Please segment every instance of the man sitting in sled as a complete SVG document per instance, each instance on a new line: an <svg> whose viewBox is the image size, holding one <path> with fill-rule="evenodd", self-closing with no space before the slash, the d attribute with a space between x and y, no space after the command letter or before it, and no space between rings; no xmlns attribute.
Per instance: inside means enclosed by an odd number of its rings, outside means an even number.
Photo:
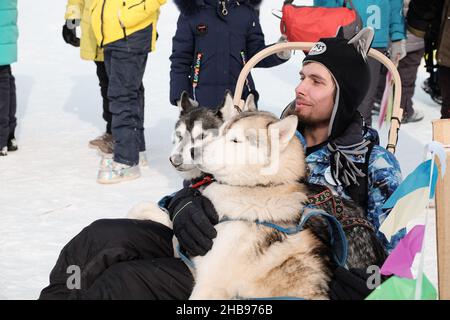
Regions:
<svg viewBox="0 0 450 320"><path fill-rule="evenodd" d="M355 45L341 37L319 40L304 60L301 75L302 80L296 89L296 99L283 113L296 112L301 123L299 129L305 138L307 149L307 162L310 168L309 182L325 185L335 193L351 198L366 208L368 218L377 229L387 214L381 210L381 206L400 184L401 178L399 165L394 156L378 145L374 131L364 127L357 108L365 95L370 82L369 71L365 57L373 36L373 31L366 29L353 39L360 44ZM41 291L40 299L188 299L194 284L192 274L184 262L174 256L172 241L173 231L162 224L150 221L123 219L104 219L96 221L82 231L64 247L50 276L50 285ZM191 255L204 255L212 246L216 232L214 226L218 219L214 207L208 199L192 188L186 187L177 193L168 204L168 210L171 216L177 211L177 218L173 221L175 233L181 246ZM330 299L363 299L371 292L366 283L366 270L349 270L338 267L330 284ZM81 289L68 290L66 283L69 276L66 272L69 265L78 265L81 270ZM353 45L355 50L341 50L344 45ZM393 244L384 239L386 250ZM401 233L392 238L394 243L401 237Z"/></svg>

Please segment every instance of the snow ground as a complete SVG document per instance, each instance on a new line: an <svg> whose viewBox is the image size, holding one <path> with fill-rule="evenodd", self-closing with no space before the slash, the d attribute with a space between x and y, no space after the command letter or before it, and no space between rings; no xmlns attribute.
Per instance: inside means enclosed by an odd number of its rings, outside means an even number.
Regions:
<svg viewBox="0 0 450 320"><path fill-rule="evenodd" d="M78 50L64 43L61 36L66 1L43 0L39 1L23 0L19 3L20 61L12 67L17 81L18 103L18 127L16 133L20 149L0 160L0 299L36 299L41 289L48 284L48 276L63 246L84 227L99 218L123 218L133 204L142 201L155 201L180 187L181 180L168 163L171 131L178 115L177 110L168 103L169 79L169 56L178 13L172 1L163 7L158 27L159 37L156 51L150 55L144 80L146 91L146 128L147 150L150 166L142 171L142 177L135 181L109 186L100 185L95 181L100 158L96 151L88 148L88 141L104 132L104 123L101 117L101 103L94 63L80 60ZM421 162L423 146L431 140L431 120L439 118L439 107L419 88L426 75L425 70L420 68L414 100L416 107L424 111L426 116L422 122L401 126L397 155L405 176ZM289 62L277 68L254 70L253 74L261 95L260 108L279 114L284 106L294 97L294 88L299 80L298 71L303 54L297 52ZM261 20L267 43L275 42L279 35L278 22L269 11L280 6L281 1L265 0L261 9ZM437 282L434 219L432 219L427 237L426 272L433 283ZM388 133L384 128L380 134L385 139Z"/></svg>

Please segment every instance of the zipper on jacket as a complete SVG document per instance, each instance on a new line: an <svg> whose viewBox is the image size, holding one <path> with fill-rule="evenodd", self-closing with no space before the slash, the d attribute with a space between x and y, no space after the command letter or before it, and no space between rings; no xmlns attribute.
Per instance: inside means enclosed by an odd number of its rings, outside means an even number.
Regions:
<svg viewBox="0 0 450 320"><path fill-rule="evenodd" d="M224 1L220 1L220 3L222 6L222 15L224 16L228 15L228 11L226 7L226 2Z"/></svg>
<svg viewBox="0 0 450 320"><path fill-rule="evenodd" d="M103 22L104 17L104 13L105 5L107 0L103 0L102 8L101 13L101 34L102 38L101 42L100 47L103 48L104 38L104 20Z"/></svg>
<svg viewBox="0 0 450 320"><path fill-rule="evenodd" d="M136 4L129 7L127 8L130 9L137 6L142 5L140 4L144 3L144 11L146 8L146 0L142 0L141 2ZM124 3L125 5L125 2Z"/></svg>
<svg viewBox="0 0 450 320"><path fill-rule="evenodd" d="M124 38L127 42L127 37L126 30L125 26L121 20L120 15L120 11L119 9L118 16L119 23L122 29L124 36ZM126 3L124 0L123 2L123 7L127 6L126 5Z"/></svg>
<svg viewBox="0 0 450 320"><path fill-rule="evenodd" d="M199 80L200 69L201 65L201 61L203 57L203 53L202 52L198 52L196 56L196 61L194 67L194 73L192 82L193 96L194 100L197 101L196 96L196 87L198 86Z"/></svg>

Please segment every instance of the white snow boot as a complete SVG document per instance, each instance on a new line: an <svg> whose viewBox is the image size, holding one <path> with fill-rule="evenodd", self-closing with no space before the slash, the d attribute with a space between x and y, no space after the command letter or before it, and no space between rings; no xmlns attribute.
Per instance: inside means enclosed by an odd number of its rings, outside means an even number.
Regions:
<svg viewBox="0 0 450 320"><path fill-rule="evenodd" d="M140 169L139 165L131 166L113 161L108 166L104 167L100 167L98 174L97 181L102 184L110 184L119 183L125 181L132 180L136 179L140 177Z"/></svg>

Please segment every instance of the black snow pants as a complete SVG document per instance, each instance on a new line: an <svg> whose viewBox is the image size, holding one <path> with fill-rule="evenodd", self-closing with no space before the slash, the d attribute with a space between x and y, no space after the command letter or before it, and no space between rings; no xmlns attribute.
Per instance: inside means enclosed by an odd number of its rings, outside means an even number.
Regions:
<svg viewBox="0 0 450 320"><path fill-rule="evenodd" d="M15 79L12 74L10 64L5 66L0 66L0 149L6 146L9 139L14 136L14 132L16 127L16 92Z"/></svg>
<svg viewBox="0 0 450 320"><path fill-rule="evenodd" d="M50 284L42 290L39 299L45 300L56 299L103 299L122 300L131 299L138 300L142 299L155 300L185 300L189 298L194 284L193 276L187 266L179 259L173 257L172 230L161 224L149 221L126 219L102 219L94 222L85 228L64 247L50 275ZM362 300L372 291L367 286L367 280L369 276L364 270L349 270L337 266L330 284L330 300ZM70 278L74 266L79 268L81 277L80 288L72 289Z"/></svg>
<svg viewBox="0 0 450 320"><path fill-rule="evenodd" d="M145 299L158 300L179 299L184 300L189 298L194 282L191 272L181 260L174 257L172 242L173 231L160 223L149 221L126 219L102 219L94 222L85 228L64 247L50 275L50 284L42 290L39 299ZM79 268L81 277L80 286L74 289L68 284L74 267Z"/></svg>

